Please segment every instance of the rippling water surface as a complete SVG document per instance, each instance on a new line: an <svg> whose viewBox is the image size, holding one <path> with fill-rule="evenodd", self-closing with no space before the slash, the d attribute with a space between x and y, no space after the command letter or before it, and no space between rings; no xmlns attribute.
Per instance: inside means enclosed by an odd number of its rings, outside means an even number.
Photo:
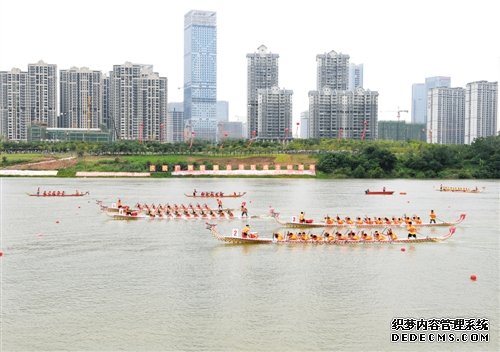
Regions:
<svg viewBox="0 0 500 352"><path fill-rule="evenodd" d="M447 181L447 185L485 188L481 194L440 193L436 191L440 181L386 180L233 179L170 179L166 180L22 178L2 178L1 185L1 298L1 351L91 350L158 351L336 351L498 350L499 298L499 183L494 181ZM193 188L203 191L248 192L244 198L224 200L224 206L238 208L244 200L251 215L264 215L272 205L285 219L306 211L306 217L319 219L327 214L335 216L397 216L418 214L426 219L430 209L436 210L439 219L454 221L463 211L468 216L449 241L409 245L401 252L402 245L343 246L325 245L229 245L213 239L201 220L117 221L100 212L95 200L109 204L121 198L124 203L190 203L183 193L191 193ZM390 342L390 324L393 317L436 318L478 317L490 319L489 343L394 344ZM264 237L280 228L273 219L260 218L248 220L218 220L219 231L227 233L248 223ZM36 198L27 196L25 192L34 192L38 186L46 190L89 191L91 196L79 198ZM397 192L392 196L365 196L364 189L380 189L384 186ZM446 228L421 230L420 236L440 236L448 232ZM209 206L216 207L216 200L206 200ZM471 274L477 274L477 282L469 280ZM406 237L401 229L397 235Z"/></svg>

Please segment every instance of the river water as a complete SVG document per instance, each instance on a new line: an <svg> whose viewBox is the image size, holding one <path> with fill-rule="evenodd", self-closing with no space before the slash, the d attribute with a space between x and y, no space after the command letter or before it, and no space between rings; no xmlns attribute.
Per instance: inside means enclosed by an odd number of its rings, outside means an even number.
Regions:
<svg viewBox="0 0 500 352"><path fill-rule="evenodd" d="M497 351L499 318L499 181L471 180L442 181L443 185L484 188L484 193L474 194L436 192L440 180L325 180L303 179L104 179L4 178L0 180L1 202L1 351L8 351L181 351L430 351ZM224 206L238 208L244 200L251 215L263 215L272 206L286 219L305 211L306 217L318 220L327 214L335 216L397 216L418 214L427 222L430 209L435 209L438 219L452 221L462 213L468 214L452 238L444 242L407 245L340 246L328 245L232 245L215 240L206 229L202 220L116 221L100 212L95 200L109 204L121 198L124 203L187 203L194 200L183 196L194 188L199 191L248 192L244 198L224 200ZM482 318L490 320L489 343L391 343L391 322L394 317L413 318ZM279 229L273 218L255 218L248 220L218 220L218 229L225 234L248 223L264 237ZM91 195L81 198L29 198L25 192L35 192L38 186L43 190L89 191ZM392 196L365 196L364 189L380 190L384 187L397 192ZM419 236L441 236L447 233L447 228L421 229ZM216 200L207 200L208 205L216 208ZM477 281L470 281L471 274L477 275ZM401 229L398 237L406 237Z"/></svg>

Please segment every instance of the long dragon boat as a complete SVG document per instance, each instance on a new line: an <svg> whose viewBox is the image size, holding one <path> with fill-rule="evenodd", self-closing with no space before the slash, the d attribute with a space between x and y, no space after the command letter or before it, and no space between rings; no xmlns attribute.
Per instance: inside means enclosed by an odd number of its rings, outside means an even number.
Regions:
<svg viewBox="0 0 500 352"><path fill-rule="evenodd" d="M147 220L194 220L210 220L215 219L226 220L241 219L256 218L259 216L251 216L253 217L243 216L229 215L225 212L223 215L216 213L211 214L207 213L203 215L195 214L164 214L160 215L155 213L154 215L145 213L137 209L133 210L127 209L119 209L118 212L110 211L105 211L105 214L116 220L138 220L142 219Z"/></svg>
<svg viewBox="0 0 500 352"><path fill-rule="evenodd" d="M457 187L453 187L443 186L438 189L437 190L437 191L444 192L450 192L469 193L481 193L481 190L478 188L471 188Z"/></svg>
<svg viewBox="0 0 500 352"><path fill-rule="evenodd" d="M431 243L444 241L450 238L455 233L456 229L455 227L450 227L448 232L445 236L437 237L426 237L409 239L383 240L339 240L335 239L331 240L316 240L312 239L306 240L290 240L286 239L282 240L277 240L274 238L262 238L254 233L252 237L243 237L236 232L238 231L233 231L233 235L223 235L217 231L216 224L210 223L206 223L207 227L210 231L213 237L219 240L227 243L238 244L307 244L343 245L372 245L395 244Z"/></svg>
<svg viewBox="0 0 500 352"><path fill-rule="evenodd" d="M29 193L25 193L29 196L36 197L80 197L90 194L87 190L87 192L83 192L73 193L72 194L68 193L69 194L61 192L58 194L53 192L43 193L33 193L35 194Z"/></svg>
<svg viewBox="0 0 500 352"><path fill-rule="evenodd" d="M359 224L355 222L351 223L347 223L345 222L341 224L336 223L316 222L305 222L291 221L287 222L285 221L281 221L278 216L272 216L278 223L284 227L293 228L318 228L349 227L353 228L357 227L364 228L396 227L407 227L407 223L387 223L377 224L373 223L369 224L365 223ZM451 226L458 225L465 219L466 215L465 213L462 213L458 219L452 222L423 223L419 224L413 222L413 226L420 227Z"/></svg>
<svg viewBox="0 0 500 352"><path fill-rule="evenodd" d="M183 194L187 197L196 198L238 198L243 196L247 193L245 192L241 192L237 193L235 192L231 194L228 194L216 192L209 192L205 193L201 192L203 193L188 195L190 194Z"/></svg>

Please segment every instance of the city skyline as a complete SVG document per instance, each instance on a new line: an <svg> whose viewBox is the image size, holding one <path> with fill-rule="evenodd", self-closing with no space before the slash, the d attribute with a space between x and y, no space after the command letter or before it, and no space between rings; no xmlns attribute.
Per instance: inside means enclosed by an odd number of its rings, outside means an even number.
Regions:
<svg viewBox="0 0 500 352"><path fill-rule="evenodd" d="M132 1L119 2L115 1L101 2L91 0L71 11L64 1L52 0L44 4L31 0L3 1L0 6L0 42L7 48L0 57L0 69L7 71L15 67L25 71L28 64L40 60L57 65L58 70L83 67L108 73L114 65L128 61L139 64L152 64L160 75L169 78L168 102L183 102L183 23L185 13L193 9L217 12L217 55L217 100L229 101L230 121L237 117L246 117L247 102L246 54L255 52L260 45L266 45L272 52L280 55L280 88L293 90L293 121L299 123L301 112L308 110L308 92L316 88L316 55L334 51L350 56L350 62L364 65L364 86L379 92L379 120L395 120L397 108L411 110L411 86L428 76L450 76L454 87L464 87L467 83L481 80L497 81L500 62L499 47L494 45L495 19L492 9L494 5L493 1L487 0L478 1L471 7L449 1L436 2L422 1L412 6L391 1L365 2L354 4L318 0L304 4L287 4L287 16L282 15L282 5L260 1L235 3L226 0L212 1L185 1L181 3L164 3L146 0L136 7ZM102 24L94 28L75 24L75 13L78 19L94 18L97 9L102 16ZM22 13L26 27L20 27L13 13ZM135 17L133 26L129 26L119 19ZM444 38L436 33L447 33L452 28L454 34ZM328 8L344 15L333 18ZM409 122L411 114L403 114L401 118ZM120 28L120 36L113 36L115 28ZM34 28L39 39L32 40Z"/></svg>

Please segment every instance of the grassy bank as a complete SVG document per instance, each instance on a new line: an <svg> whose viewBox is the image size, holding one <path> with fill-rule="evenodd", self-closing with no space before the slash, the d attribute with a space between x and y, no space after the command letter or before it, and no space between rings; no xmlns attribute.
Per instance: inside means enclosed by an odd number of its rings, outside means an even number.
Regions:
<svg viewBox="0 0 500 352"><path fill-rule="evenodd" d="M255 165L258 170L265 164L272 168L276 164L286 165L289 164L313 164L317 163L317 158L308 154L290 154L234 156L212 156L200 154L194 155L142 155L98 156L85 156L77 157L76 155L74 160L56 166L48 164L45 169L58 168L58 177L73 177L80 171L115 172L148 172L150 165L155 165L157 170L162 170L162 165L168 165L169 172L156 172L152 173L152 177L171 177L171 172L175 165L180 165L183 170L187 170L187 165L194 165L196 169L201 165L205 165L207 170L212 170L214 165L219 165L220 169L225 169L227 164L232 165L233 169L237 169L239 164L244 164L247 168L251 165ZM49 159L46 155L38 154L6 154L6 161L1 164L2 168L29 168L28 163L44 161ZM54 154L50 157L59 159L69 156L66 154ZM44 169L44 166L38 166L37 169Z"/></svg>

